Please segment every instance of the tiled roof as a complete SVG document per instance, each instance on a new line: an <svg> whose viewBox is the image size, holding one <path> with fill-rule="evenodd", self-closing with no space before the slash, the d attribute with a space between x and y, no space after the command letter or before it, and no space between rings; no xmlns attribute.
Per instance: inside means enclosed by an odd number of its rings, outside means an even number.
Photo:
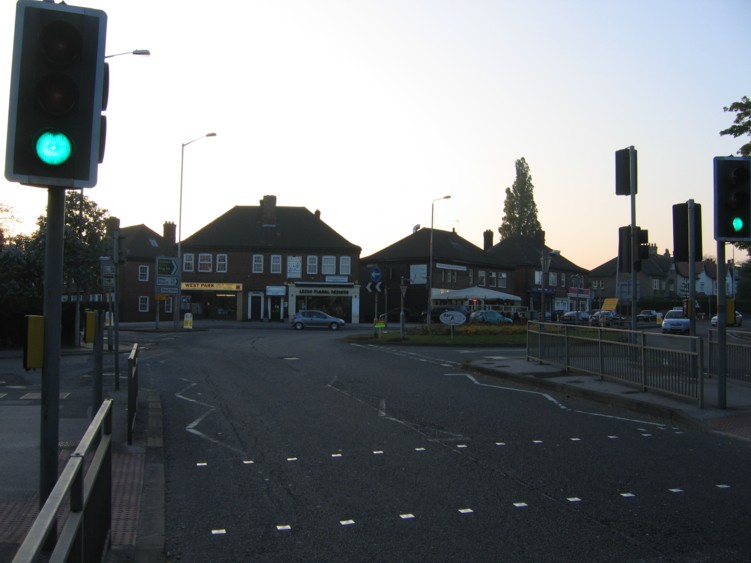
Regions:
<svg viewBox="0 0 751 563"><path fill-rule="evenodd" d="M513 264L516 268L531 267L540 267L542 249L553 250L543 245L534 238L517 235L502 240L487 251L499 261L506 264ZM550 270L571 272L586 273L585 269L578 266L559 254L551 254Z"/></svg>
<svg viewBox="0 0 751 563"><path fill-rule="evenodd" d="M303 207L275 207L275 220L273 225L262 225L261 206L236 206L231 209L183 241L182 247L220 248L225 249L267 248L282 251L289 249L300 251L306 249L327 250L345 252L359 252L360 247L348 241L320 219L318 215Z"/></svg>
<svg viewBox="0 0 751 563"><path fill-rule="evenodd" d="M460 236L454 231L433 230L433 262L442 260L456 264L468 264L500 267L497 263L481 249ZM362 263L384 261L384 262L425 260L430 254L430 228L423 228L385 248L367 257L361 259Z"/></svg>
<svg viewBox="0 0 751 563"><path fill-rule="evenodd" d="M141 259L150 259L159 256L167 256L176 254L173 246L165 241L163 237L143 224L138 225L121 228L119 232L121 237L120 250L128 258L132 260Z"/></svg>

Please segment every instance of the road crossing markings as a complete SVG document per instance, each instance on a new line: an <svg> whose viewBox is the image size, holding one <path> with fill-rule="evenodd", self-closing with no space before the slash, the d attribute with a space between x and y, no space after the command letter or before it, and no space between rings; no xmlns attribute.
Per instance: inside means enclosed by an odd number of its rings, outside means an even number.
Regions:
<svg viewBox="0 0 751 563"><path fill-rule="evenodd" d="M729 489L731 488L730 485L724 484L717 484L716 487L720 489Z"/></svg>
<svg viewBox="0 0 751 563"><path fill-rule="evenodd" d="M469 508L460 508L462 509L458 509L458 511L459 513L464 515L471 514L474 512L473 509Z"/></svg>
<svg viewBox="0 0 751 563"><path fill-rule="evenodd" d="M385 453L381 450L374 450L372 453L375 455L382 455Z"/></svg>
<svg viewBox="0 0 751 563"><path fill-rule="evenodd" d="M465 444L457 444L456 447L459 448L464 449L462 448L466 448L469 447Z"/></svg>
<svg viewBox="0 0 751 563"><path fill-rule="evenodd" d="M208 463L206 462L197 462L196 465L198 467L204 467L208 466Z"/></svg>
<svg viewBox="0 0 751 563"><path fill-rule="evenodd" d="M624 492L626 493L620 493L620 497L621 496L624 498L634 498L636 495L632 493L628 492Z"/></svg>
<svg viewBox="0 0 751 563"><path fill-rule="evenodd" d="M227 529L212 529L211 532L212 535L224 535L227 533L226 530Z"/></svg>
<svg viewBox="0 0 751 563"><path fill-rule="evenodd" d="M406 520L413 519L415 518L414 514L408 513L403 513L405 514L400 514L399 516L402 520Z"/></svg>
<svg viewBox="0 0 751 563"><path fill-rule="evenodd" d="M343 453L335 453L330 455L332 456L330 457L335 458L342 458Z"/></svg>
<svg viewBox="0 0 751 563"><path fill-rule="evenodd" d="M277 525L276 528L279 531L289 531L292 529L291 525L285 524L281 525Z"/></svg>
<svg viewBox="0 0 751 563"><path fill-rule="evenodd" d="M252 460L243 460L243 462L242 463L246 465L254 464L255 462Z"/></svg>
<svg viewBox="0 0 751 563"><path fill-rule="evenodd" d="M351 519L346 519L348 520L342 520L340 521L340 525L345 526L350 526L355 524L355 521Z"/></svg>
<svg viewBox="0 0 751 563"><path fill-rule="evenodd" d="M573 503L577 503L582 502L582 499L578 497L567 497L566 501Z"/></svg>
<svg viewBox="0 0 751 563"><path fill-rule="evenodd" d="M581 438L576 437L572 437L571 439L570 437L570 441L575 441L573 442L580 441L581 441Z"/></svg>
<svg viewBox="0 0 751 563"><path fill-rule="evenodd" d="M677 488L672 488L668 490L673 493L683 493L684 491L683 489Z"/></svg>
<svg viewBox="0 0 751 563"><path fill-rule="evenodd" d="M293 462L298 461L298 458L296 457L289 457L285 459L287 460L285 461L289 462Z"/></svg>
<svg viewBox="0 0 751 563"><path fill-rule="evenodd" d="M517 508L524 508L528 507L528 504L524 502L517 502L513 503L513 506Z"/></svg>
<svg viewBox="0 0 751 563"><path fill-rule="evenodd" d="M541 440L533 440L533 444L541 444L544 442Z"/></svg>
<svg viewBox="0 0 751 563"><path fill-rule="evenodd" d="M422 452L426 451L426 448L424 447L416 447L415 450L417 452Z"/></svg>
<svg viewBox="0 0 751 563"><path fill-rule="evenodd" d="M495 445L498 446L504 446L507 444L504 442L495 442Z"/></svg>

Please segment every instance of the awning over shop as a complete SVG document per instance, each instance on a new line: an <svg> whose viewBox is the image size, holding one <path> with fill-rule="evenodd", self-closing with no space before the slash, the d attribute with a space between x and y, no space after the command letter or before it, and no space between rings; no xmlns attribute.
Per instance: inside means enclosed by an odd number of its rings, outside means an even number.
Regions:
<svg viewBox="0 0 751 563"><path fill-rule="evenodd" d="M449 292L434 296L434 300L467 300L476 299L482 301L511 301L520 302L523 300L519 297L511 294L475 286L469 288L450 291Z"/></svg>

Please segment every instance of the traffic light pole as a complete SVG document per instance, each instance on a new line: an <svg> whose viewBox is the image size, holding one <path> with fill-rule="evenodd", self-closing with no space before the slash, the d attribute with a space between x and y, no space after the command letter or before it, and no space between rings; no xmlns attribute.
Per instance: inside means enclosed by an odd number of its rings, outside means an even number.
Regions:
<svg viewBox="0 0 751 563"><path fill-rule="evenodd" d="M631 330L636 332L637 324L636 320L637 310L637 294L638 284L637 277L638 273L636 270L635 263L639 255L639 246L638 233L636 223L636 198L637 188L636 184L637 172L637 167L634 146L628 148L631 155L629 159L630 167L630 188L631 210Z"/></svg>
<svg viewBox="0 0 751 563"><path fill-rule="evenodd" d="M718 338L717 347L718 351L717 358L718 398L717 396L718 408L723 409L727 408L726 399L726 372L727 368L726 329L727 325L726 292L726 282L725 241L717 241L717 318L718 316L717 329Z"/></svg>
<svg viewBox="0 0 751 563"><path fill-rule="evenodd" d="M41 509L52 491L58 478L59 406L61 337L61 316L64 226L65 210L65 189L49 187L48 194L44 280L44 363L42 369L40 423L40 476L39 499Z"/></svg>

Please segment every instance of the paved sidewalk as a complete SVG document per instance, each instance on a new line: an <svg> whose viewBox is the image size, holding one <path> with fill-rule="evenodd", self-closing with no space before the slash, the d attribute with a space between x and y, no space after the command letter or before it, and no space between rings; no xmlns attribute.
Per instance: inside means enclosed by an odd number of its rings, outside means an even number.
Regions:
<svg viewBox="0 0 751 563"><path fill-rule="evenodd" d="M104 395L113 398L113 496L112 546L107 561L114 562L136 561L148 563L164 561L164 470L161 399L157 391L141 389L133 445L127 445L126 435L127 383L123 380L119 390L105 386ZM751 385L727 381L727 409L717 409L717 381L710 379L705 383L705 408L653 393L645 393L624 385L577 373L564 373L558 367L530 362L522 357L496 357L489 359L476 360L467 365L468 369L538 389L607 403L677 422L697 425L751 441ZM0 560L5 561L12 558L38 512L38 484L39 410L32 403L20 405L0 402L0 465L3 477L0 487ZM63 467L88 425L87 418L61 418L59 466ZM33 385L20 390L13 383L17 373L24 374L18 357L9 359L8 354L0 354L0 401L6 401L10 391L33 391ZM76 382L80 374L67 383L68 388ZM127 351L120 364L126 366ZM91 350L77 352L91 355ZM123 378L127 367L121 367ZM61 384L61 393L67 388Z"/></svg>

